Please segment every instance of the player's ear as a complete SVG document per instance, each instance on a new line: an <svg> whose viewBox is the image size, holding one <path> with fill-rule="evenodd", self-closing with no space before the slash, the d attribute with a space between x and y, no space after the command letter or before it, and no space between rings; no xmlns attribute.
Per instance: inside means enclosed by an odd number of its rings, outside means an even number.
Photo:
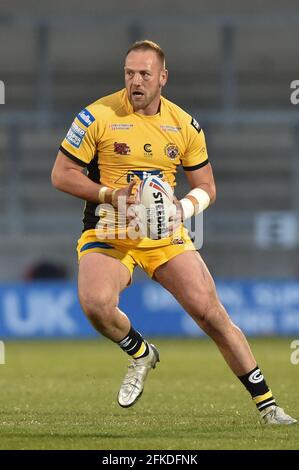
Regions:
<svg viewBox="0 0 299 470"><path fill-rule="evenodd" d="M168 77L168 71L167 69L163 69L160 74L160 86L163 87L166 85Z"/></svg>

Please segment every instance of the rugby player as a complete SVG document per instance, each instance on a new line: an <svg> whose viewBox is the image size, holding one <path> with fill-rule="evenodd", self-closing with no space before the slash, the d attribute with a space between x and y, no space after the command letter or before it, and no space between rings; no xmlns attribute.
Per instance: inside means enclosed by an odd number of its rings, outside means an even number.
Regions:
<svg viewBox="0 0 299 470"><path fill-rule="evenodd" d="M183 225L183 221L204 210L214 202L216 193L211 165L208 158L204 132L193 117L160 95L168 79L164 53L160 46L151 41L145 40L134 43L126 54L124 70L125 78L125 88L102 98L88 106L77 115L60 148L52 173L52 183L56 188L86 201L84 216L84 229L77 247L79 262L78 288L80 303L86 315L97 331L119 345L121 349L131 357L130 364L119 391L118 402L121 407L131 407L142 394L146 377L159 360L159 350L134 329L127 314L121 311L118 306L120 293L130 284L134 267L138 265L172 294L203 331L213 339L232 371L247 389L260 413L262 421L267 424L291 424L297 422L279 407L260 370L243 333L230 319L217 295L214 282L201 256L197 251ZM130 220L125 210L135 204L134 193L136 182L149 175L156 175L167 180L174 188L177 165L182 165L191 190L184 198L176 202L177 211L173 218L174 228L169 237L155 240L146 237L134 239L128 230ZM120 211L120 201L124 202L124 208Z"/></svg>

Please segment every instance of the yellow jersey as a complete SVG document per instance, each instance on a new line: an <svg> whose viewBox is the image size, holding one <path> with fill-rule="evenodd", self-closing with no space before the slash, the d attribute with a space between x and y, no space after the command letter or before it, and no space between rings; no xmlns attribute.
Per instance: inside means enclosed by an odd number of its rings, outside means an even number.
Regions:
<svg viewBox="0 0 299 470"><path fill-rule="evenodd" d="M88 177L94 181L112 188L120 188L126 186L135 176L141 180L150 175L155 175L165 179L174 189L177 166L181 164L186 172L201 168L208 163L208 157L204 133L200 126L194 118L172 102L162 97L159 111L156 115L146 116L134 111L128 99L126 88L115 93L100 99L85 108L77 115L59 149L68 157L88 170ZM85 206L84 217L84 231L98 227L101 215L98 211L97 204L87 201ZM157 240L142 240L141 246L157 246ZM159 245L163 244L163 240L158 240Z"/></svg>

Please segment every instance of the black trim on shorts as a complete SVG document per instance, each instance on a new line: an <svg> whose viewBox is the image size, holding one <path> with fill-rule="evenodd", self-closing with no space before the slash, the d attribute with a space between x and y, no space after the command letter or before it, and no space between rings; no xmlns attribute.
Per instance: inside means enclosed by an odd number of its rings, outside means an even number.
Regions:
<svg viewBox="0 0 299 470"><path fill-rule="evenodd" d="M203 162L199 164L192 166L183 166L183 169L186 171L193 171L201 168L205 166L209 163L209 160L208 159Z"/></svg>
<svg viewBox="0 0 299 470"><path fill-rule="evenodd" d="M88 164L86 163L74 156L69 152L61 145L59 149L62 153L76 163L85 168Z"/></svg>

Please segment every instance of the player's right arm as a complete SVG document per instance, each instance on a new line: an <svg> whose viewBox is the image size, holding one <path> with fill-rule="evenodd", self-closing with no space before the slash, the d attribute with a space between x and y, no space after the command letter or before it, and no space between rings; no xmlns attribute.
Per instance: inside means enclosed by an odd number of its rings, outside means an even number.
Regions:
<svg viewBox="0 0 299 470"><path fill-rule="evenodd" d="M53 186L62 191L85 200L96 203L108 203L117 206L119 196L125 196L127 204L131 204L135 201L130 197L134 181L124 188L118 189L109 188L93 181L83 173L83 169L87 167L97 153L97 144L102 135L99 131L99 124L92 114L89 109L85 109L78 114L61 145L52 172L51 178Z"/></svg>
<svg viewBox="0 0 299 470"><path fill-rule="evenodd" d="M60 149L57 156L52 170L51 179L53 186L57 189L82 199L97 203L99 202L99 191L103 185L94 182L83 173L83 168L80 164L75 162L65 155L64 155Z"/></svg>
<svg viewBox="0 0 299 470"><path fill-rule="evenodd" d="M99 195L100 189L105 187L102 185L94 182L84 174L82 166L69 158L59 150L57 157L52 170L51 179L53 186L57 189L82 199L97 203L102 202L112 204L112 199L113 189L109 187L105 193L105 197L100 202ZM130 198L131 191L136 181L133 181L124 188L118 189L113 197L113 205L117 206L117 201L119 196L126 196L128 205L135 202L134 198Z"/></svg>

